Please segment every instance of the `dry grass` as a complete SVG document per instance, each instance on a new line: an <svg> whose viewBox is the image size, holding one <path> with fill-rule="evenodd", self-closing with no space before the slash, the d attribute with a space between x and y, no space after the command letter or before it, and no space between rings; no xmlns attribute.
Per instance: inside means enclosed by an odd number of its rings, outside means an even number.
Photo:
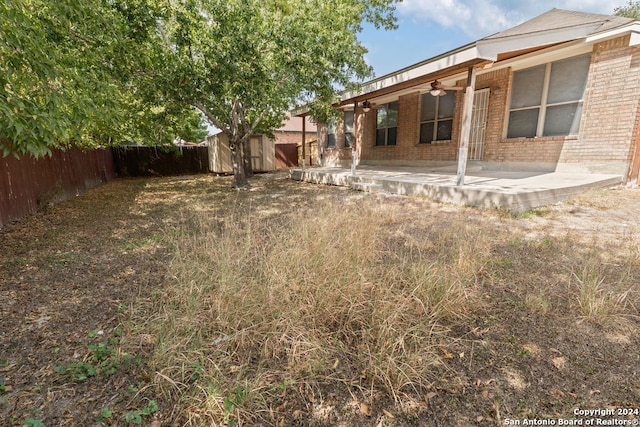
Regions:
<svg viewBox="0 0 640 427"><path fill-rule="evenodd" d="M350 389L359 389L366 399L387 398L397 401L428 389L441 359L437 349L451 320L465 316L476 297L476 282L486 262L486 242L461 224L438 231L431 240L395 240L386 238L385 227L394 221L393 214L370 199L346 205L328 200L271 221L258 221L255 212L237 212L225 220L202 214L191 218L191 229L174 240L175 257L170 267L174 277L166 286L146 327L157 339L153 367L158 373L156 379L164 393L183 398L187 423L200 424L204 419L243 422L243 410L268 420L272 403L287 386L318 393L322 385L348 385Z"/></svg>
<svg viewBox="0 0 640 427"><path fill-rule="evenodd" d="M550 306L550 302L543 288L534 292L526 294L524 302L525 307L527 308L529 312L537 314L545 315L549 312Z"/></svg>
<svg viewBox="0 0 640 427"><path fill-rule="evenodd" d="M640 398L637 368L640 364L640 216L640 191L627 189L609 190L545 209L544 215L520 216L438 204L423 199L362 194L342 189L289 182L284 174L255 176L249 192L232 191L230 178L208 176L116 181L3 230L1 269L3 322L1 330L0 417L14 427L35 416L47 425L128 425L127 415L155 401L160 409L154 414L164 425L327 426L495 426L507 419L571 419L575 408L639 407ZM86 360L91 330L111 331L122 328L117 351L137 356L133 365L123 363L116 373L73 384L60 376L53 367ZM112 419L99 421L106 409L113 413Z"/></svg>
<svg viewBox="0 0 640 427"><path fill-rule="evenodd" d="M547 385L559 381L546 365L559 358L584 367L567 380L567 391L601 368L593 366L593 357L601 349L577 347L575 335L632 344L636 334L618 327L638 323L638 249L634 241L617 246L614 252L594 248L608 241L595 241L593 235L565 227L558 234L540 228L538 224L554 224L559 214L551 210L547 218L516 218L498 213L431 205L421 200L370 197L324 190L310 198L276 189L260 190L240 196L223 192L191 199L189 209L178 212L180 227L169 232L164 240L174 253L162 289L139 308L133 323L153 340L154 348L149 367L153 375L153 395L172 409L163 418L180 425L380 425L411 425L441 416L438 408L427 403L435 396L444 405L452 404L448 420L464 426L478 419L500 421L500 414L542 410L537 401L548 392ZM472 419L460 418L471 401L473 406ZM614 332L595 337L594 331L606 329ZM586 399L600 396L585 387ZM626 354L607 347L606 354Z"/></svg>
<svg viewBox="0 0 640 427"><path fill-rule="evenodd" d="M581 270L573 273L575 300L574 304L580 316L593 323L603 325L615 322L619 323L633 311L630 309L631 301L629 297L635 288L627 283L625 275L619 276L616 283L609 282L599 263L591 261L584 265Z"/></svg>

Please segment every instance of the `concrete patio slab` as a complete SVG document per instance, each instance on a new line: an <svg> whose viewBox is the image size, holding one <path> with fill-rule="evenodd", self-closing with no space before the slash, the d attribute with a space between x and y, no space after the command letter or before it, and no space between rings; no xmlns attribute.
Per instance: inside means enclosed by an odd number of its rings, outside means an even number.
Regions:
<svg viewBox="0 0 640 427"><path fill-rule="evenodd" d="M373 192L380 191L392 194L420 196L439 201L483 208L495 208L518 212L556 203L572 197L590 188L617 185L623 182L622 176L618 175L587 173L486 170L480 167L467 168L464 186L456 187L456 169L451 166L436 168L368 166L360 165L353 176L351 169L335 167L317 167L291 170L291 179L327 185L347 186L356 190Z"/></svg>

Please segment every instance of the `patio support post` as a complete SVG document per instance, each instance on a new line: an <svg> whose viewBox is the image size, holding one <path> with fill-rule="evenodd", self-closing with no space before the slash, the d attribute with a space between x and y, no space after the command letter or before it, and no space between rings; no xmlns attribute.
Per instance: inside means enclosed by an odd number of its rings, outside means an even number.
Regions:
<svg viewBox="0 0 640 427"><path fill-rule="evenodd" d="M302 122L302 168L303 172L305 170L306 154L306 127L305 129L306 122L306 118L303 114L303 116L301 116Z"/></svg>
<svg viewBox="0 0 640 427"><path fill-rule="evenodd" d="M352 131L352 135L351 166L351 175L356 176L356 155L357 133L357 127L356 129L357 123L356 116L357 100L354 104L353 125Z"/></svg>
<svg viewBox="0 0 640 427"><path fill-rule="evenodd" d="M458 164L456 184L458 186L464 185L465 171L466 173L467 158L471 129L471 118L473 110L474 94L474 90L476 75L474 67L469 67L468 72L467 84L465 89L464 100L462 115L462 124L458 160Z"/></svg>

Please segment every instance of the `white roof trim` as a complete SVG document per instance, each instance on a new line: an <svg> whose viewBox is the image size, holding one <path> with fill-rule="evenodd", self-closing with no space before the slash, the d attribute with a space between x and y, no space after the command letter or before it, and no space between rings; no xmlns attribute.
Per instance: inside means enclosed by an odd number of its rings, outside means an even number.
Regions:
<svg viewBox="0 0 640 427"><path fill-rule="evenodd" d="M631 32L631 37L630 46L634 46L640 44L640 22L636 21L622 27L617 28L609 31L605 31L600 33L594 34L586 38L586 43L594 43L621 36Z"/></svg>
<svg viewBox="0 0 640 427"><path fill-rule="evenodd" d="M495 56L484 56L480 55L475 44L471 44L454 51L438 56L426 61L390 74L363 84L359 90L341 92L340 99L345 100L360 96L383 89L430 74L450 68L473 60L482 59L493 61L497 60Z"/></svg>
<svg viewBox="0 0 640 427"><path fill-rule="evenodd" d="M570 27L540 32L509 36L503 38L487 39L479 40L477 43L480 54L488 56L495 55L502 53L520 50L580 39L584 39L601 25L601 23L595 23L578 27Z"/></svg>
<svg viewBox="0 0 640 427"><path fill-rule="evenodd" d="M289 111L292 116L295 117L308 114L310 111L309 105L308 104L305 104L298 106L290 110Z"/></svg>

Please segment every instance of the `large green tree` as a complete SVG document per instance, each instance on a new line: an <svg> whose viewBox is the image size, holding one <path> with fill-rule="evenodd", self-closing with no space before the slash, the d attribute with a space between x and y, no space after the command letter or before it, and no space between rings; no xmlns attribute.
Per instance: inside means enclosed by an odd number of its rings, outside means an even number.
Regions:
<svg viewBox="0 0 640 427"><path fill-rule="evenodd" d="M629 0L627 4L628 5L617 7L614 10L615 15L627 17L636 19L640 19L640 1L633 1Z"/></svg>
<svg viewBox="0 0 640 427"><path fill-rule="evenodd" d="M251 134L271 131L281 124L286 110L298 103L314 100L316 112L324 111L334 98L335 91L371 75L371 70L364 60L366 50L356 37L364 21L388 28L394 28L394 0L167 0L160 3L163 15L158 21L156 40L151 46L151 54L147 69L137 74L136 86L167 100L191 105L199 109L211 123L228 135L232 150L235 185L241 187L247 184L243 161Z"/></svg>
<svg viewBox="0 0 640 427"><path fill-rule="evenodd" d="M148 56L140 53L153 39L160 10L157 4L143 0L13 0L0 3L0 143L3 153L43 155L52 148L73 145L92 147L132 140L144 143L168 143L178 136L186 139L202 138L200 113L188 106L142 93L132 85L137 71L143 68Z"/></svg>
<svg viewBox="0 0 640 427"><path fill-rule="evenodd" d="M73 144L91 146L128 140L162 142L192 132L198 113L227 134L232 148L236 187L247 185L244 164L250 134L269 132L281 124L286 110L299 103L313 100L312 109L319 118L328 113L336 91L370 76L372 71L363 58L366 50L356 37L365 21L387 28L395 27L395 0L13 0L0 5L0 145L4 152L43 154L51 147Z"/></svg>

